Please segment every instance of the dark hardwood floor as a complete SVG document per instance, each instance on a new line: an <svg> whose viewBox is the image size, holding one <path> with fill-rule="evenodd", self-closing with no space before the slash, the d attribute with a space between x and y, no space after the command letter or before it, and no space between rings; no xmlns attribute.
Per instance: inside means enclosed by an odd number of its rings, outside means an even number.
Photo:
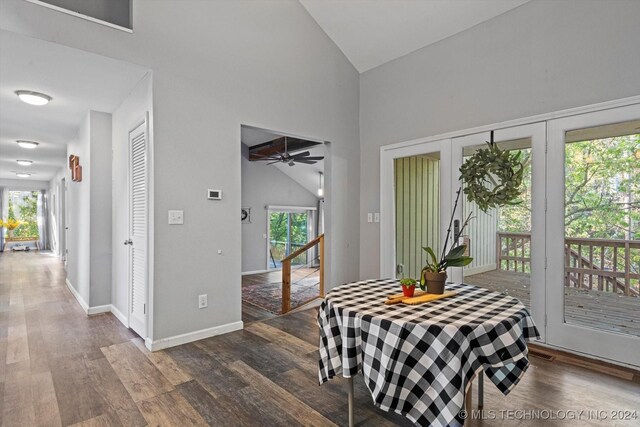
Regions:
<svg viewBox="0 0 640 427"><path fill-rule="evenodd" d="M245 426L347 425L346 381L339 377L319 387L317 377L317 344L316 308L248 323L244 330L153 353L147 351L140 338L125 328L110 313L87 318L64 284L64 272L57 258L37 253L5 253L0 256L0 423L4 426L145 426L189 426L194 425ZM510 409L611 410L640 409L640 377L624 379L574 365L532 357L530 370L510 395L505 397L486 382L485 409L497 411L498 419L472 422L472 426L533 425L569 426L638 425L638 421L613 423L593 420L570 421L564 420L524 421L500 420L500 411ZM410 425L402 416L383 412L374 407L361 378L356 380L356 426Z"/></svg>

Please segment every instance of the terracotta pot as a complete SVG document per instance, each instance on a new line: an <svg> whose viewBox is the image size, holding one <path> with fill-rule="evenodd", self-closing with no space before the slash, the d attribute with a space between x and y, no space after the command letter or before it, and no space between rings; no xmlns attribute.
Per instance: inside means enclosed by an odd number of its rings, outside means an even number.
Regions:
<svg viewBox="0 0 640 427"><path fill-rule="evenodd" d="M447 277L447 272L430 272L426 271L422 274L425 280L428 293L433 294L443 294Z"/></svg>
<svg viewBox="0 0 640 427"><path fill-rule="evenodd" d="M415 288L415 286L409 286L401 285L402 287L403 293L405 297L409 297L409 298L414 296Z"/></svg>

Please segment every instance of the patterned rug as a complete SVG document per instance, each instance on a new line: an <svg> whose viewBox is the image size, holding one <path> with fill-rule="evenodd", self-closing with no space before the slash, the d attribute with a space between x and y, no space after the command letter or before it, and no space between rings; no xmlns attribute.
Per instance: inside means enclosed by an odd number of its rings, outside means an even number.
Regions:
<svg viewBox="0 0 640 427"><path fill-rule="evenodd" d="M282 310L282 282L274 282L274 283L250 285L242 287L242 300L246 302L264 309L276 314L281 314ZM291 284L291 308L293 309L319 295L319 285L317 277L313 277Z"/></svg>

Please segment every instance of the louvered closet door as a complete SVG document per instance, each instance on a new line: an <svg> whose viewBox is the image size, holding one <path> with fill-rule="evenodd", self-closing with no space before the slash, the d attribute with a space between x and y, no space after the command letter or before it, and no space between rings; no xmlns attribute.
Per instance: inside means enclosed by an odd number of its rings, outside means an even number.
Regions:
<svg viewBox="0 0 640 427"><path fill-rule="evenodd" d="M148 232L148 152L147 125L146 120L129 134L130 150L130 264L130 327L144 339L147 335L147 322L148 256L148 246L147 242Z"/></svg>

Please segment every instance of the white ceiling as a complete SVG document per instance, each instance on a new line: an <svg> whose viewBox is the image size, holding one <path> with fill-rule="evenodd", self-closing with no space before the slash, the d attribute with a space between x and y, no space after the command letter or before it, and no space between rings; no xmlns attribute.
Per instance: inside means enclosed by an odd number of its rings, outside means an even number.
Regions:
<svg viewBox="0 0 640 427"><path fill-rule="evenodd" d="M530 0L340 0L299 0L320 26L344 53L354 66L361 73L460 32L506 12L525 3Z"/></svg>
<svg viewBox="0 0 640 427"><path fill-rule="evenodd" d="M0 31L0 179L49 180L66 164L66 144L76 137L78 129L85 118L88 110L111 112L122 102L148 70L142 67L59 45L18 35L7 31ZM54 98L47 106L32 106L21 102L13 92L23 89L46 93ZM41 144L34 150L23 149L16 144L17 139L35 140ZM35 161L32 166L24 167L16 163L16 159L29 159ZM19 171L32 173L31 178L17 178L15 173Z"/></svg>

